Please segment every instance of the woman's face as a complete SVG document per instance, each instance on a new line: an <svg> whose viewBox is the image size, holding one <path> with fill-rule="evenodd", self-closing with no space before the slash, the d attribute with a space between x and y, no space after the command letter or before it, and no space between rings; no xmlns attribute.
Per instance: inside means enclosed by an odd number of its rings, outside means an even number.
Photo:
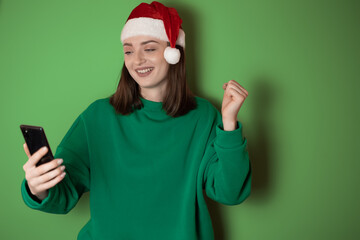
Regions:
<svg viewBox="0 0 360 240"><path fill-rule="evenodd" d="M152 89L157 88L163 93L165 89L167 81L167 76L169 65L166 61L164 57L164 51L167 46L167 42L160 40L156 38L145 36L135 36L125 40L123 44L125 65L133 79L138 83L142 91L152 88Z"/></svg>

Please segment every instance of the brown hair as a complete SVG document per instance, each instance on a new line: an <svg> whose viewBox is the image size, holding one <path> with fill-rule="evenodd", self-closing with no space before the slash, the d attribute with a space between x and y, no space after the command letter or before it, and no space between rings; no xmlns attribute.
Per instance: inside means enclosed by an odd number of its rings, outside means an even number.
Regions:
<svg viewBox="0 0 360 240"><path fill-rule="evenodd" d="M181 46L175 45L179 50L181 55L180 60L177 64L174 65L170 64L167 76L167 87L162 106L168 116L177 117L184 115L197 107L195 97L189 88L186 81L185 58L185 54L184 50ZM110 96L110 103L114 108L116 112L123 115L127 115L131 113L136 109L141 109L143 105L139 97L140 96L140 88L136 81L130 75L124 63L122 68L122 72L116 92Z"/></svg>

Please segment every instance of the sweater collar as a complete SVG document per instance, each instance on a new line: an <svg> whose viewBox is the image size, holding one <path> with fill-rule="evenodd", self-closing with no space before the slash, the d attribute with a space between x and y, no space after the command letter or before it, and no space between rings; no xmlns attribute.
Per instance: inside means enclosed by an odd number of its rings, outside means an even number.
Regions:
<svg viewBox="0 0 360 240"><path fill-rule="evenodd" d="M162 102L157 102L145 99L143 97L139 96L144 106L144 109L154 111L165 111L162 108Z"/></svg>

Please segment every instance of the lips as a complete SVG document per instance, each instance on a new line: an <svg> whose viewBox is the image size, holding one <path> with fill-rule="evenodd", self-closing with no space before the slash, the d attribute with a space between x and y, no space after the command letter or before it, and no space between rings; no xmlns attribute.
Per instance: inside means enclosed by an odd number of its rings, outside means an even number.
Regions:
<svg viewBox="0 0 360 240"><path fill-rule="evenodd" d="M145 77L149 75L153 71L154 67L143 67L145 68L141 68L135 69L135 70L138 75L138 76L143 77Z"/></svg>

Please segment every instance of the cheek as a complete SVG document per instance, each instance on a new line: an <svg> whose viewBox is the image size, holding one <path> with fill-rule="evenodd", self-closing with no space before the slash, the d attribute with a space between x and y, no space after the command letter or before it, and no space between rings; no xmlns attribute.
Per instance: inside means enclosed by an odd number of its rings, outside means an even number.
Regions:
<svg viewBox="0 0 360 240"><path fill-rule="evenodd" d="M166 61L164 57L160 57L159 59L158 57L156 64L158 67L158 68L162 73L167 72L168 68L169 68L169 64Z"/></svg>
<svg viewBox="0 0 360 240"><path fill-rule="evenodd" d="M136 75L133 74L135 74L131 67L131 62L127 60L124 59L125 66L129 73L132 78L135 79Z"/></svg>
<svg viewBox="0 0 360 240"><path fill-rule="evenodd" d="M156 63L160 68L162 71L167 71L169 66L167 65L169 65L166 61L163 55L163 52L162 52L158 54L157 55L154 59L155 62L156 60Z"/></svg>
<svg viewBox="0 0 360 240"><path fill-rule="evenodd" d="M130 71L129 66L130 66L130 62L129 61L125 59L124 61L125 65L125 66L128 70L129 71Z"/></svg>
<svg viewBox="0 0 360 240"><path fill-rule="evenodd" d="M150 56L149 55L149 60L154 63L158 65L160 65L163 60L165 60L164 55L163 57L163 53L164 52L158 51L155 53Z"/></svg>

